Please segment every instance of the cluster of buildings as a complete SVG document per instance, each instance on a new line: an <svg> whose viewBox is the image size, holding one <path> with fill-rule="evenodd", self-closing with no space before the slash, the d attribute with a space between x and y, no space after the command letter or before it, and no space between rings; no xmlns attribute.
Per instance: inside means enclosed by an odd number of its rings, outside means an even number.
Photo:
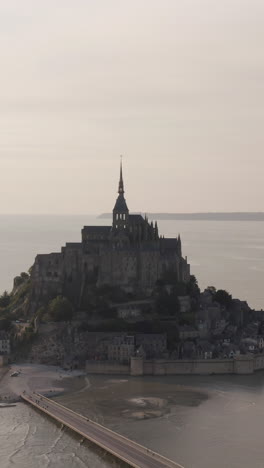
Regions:
<svg viewBox="0 0 264 468"><path fill-rule="evenodd" d="M0 355L9 355L10 353L10 338L8 333L4 331L0 331Z"/></svg>
<svg viewBox="0 0 264 468"><path fill-rule="evenodd" d="M0 367L1 367L7 364L9 355L10 355L10 339L9 334L4 331L0 331Z"/></svg>
<svg viewBox="0 0 264 468"><path fill-rule="evenodd" d="M157 334L147 334L141 333L130 335L120 333L118 334L105 334L90 354L89 359L113 361L125 364L129 362L131 357L142 357L145 359L153 359L157 358L168 357L167 350L167 337L165 333Z"/></svg>
<svg viewBox="0 0 264 468"><path fill-rule="evenodd" d="M152 318L155 313L155 291L164 278L173 278L174 283L165 285L168 294L172 293L175 283L190 285L190 266L183 256L180 236L173 238L166 238L160 235L157 223L149 222L148 218L137 214L130 214L125 197L122 167L121 163L117 198L113 210L112 224L108 226L84 226L81 233L81 242L67 244L57 253L37 255L31 274L30 307L32 316L40 306L51 298L61 295L69 299L76 310L89 312L89 296L93 290L99 290L106 286L123 290L126 302L112 303L108 307L115 310L116 318L131 322L143 321L144 317ZM264 346L264 316L249 317L252 312L245 301L232 300L232 311L215 301L211 288L207 288L196 300L195 312L193 298L188 295L177 297L177 312L171 317L158 317L178 327L178 336L175 340L173 351L168 352L166 333L90 333L82 338L80 332L67 341L64 337L64 345L57 336L52 344L53 358L59 361L71 356L72 360L80 358L96 361L107 361L127 364L131 358L156 359L197 359L232 358L240 354L255 353L262 353ZM8 355L10 351L10 343L7 335L0 332L0 355ZM43 342L43 349L46 359L51 359L51 348ZM188 315L193 315L193 320L187 320ZM184 291L190 291L184 286Z"/></svg>
<svg viewBox="0 0 264 468"><path fill-rule="evenodd" d="M234 298L231 308L228 310L223 306L213 300L213 294L209 287L200 296L200 302L198 310L195 313L195 321L193 325L185 325L179 327L179 347L176 353L180 359L186 358L195 359L232 358L241 354L256 353L254 354L262 353L264 348L264 328L262 325L264 322L264 311L262 314L256 313L250 309L246 302ZM181 311L183 316L185 311Z"/></svg>

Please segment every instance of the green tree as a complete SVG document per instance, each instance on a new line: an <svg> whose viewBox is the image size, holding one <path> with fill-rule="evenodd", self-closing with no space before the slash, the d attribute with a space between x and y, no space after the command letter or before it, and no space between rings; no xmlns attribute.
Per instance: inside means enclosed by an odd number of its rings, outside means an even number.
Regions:
<svg viewBox="0 0 264 468"><path fill-rule="evenodd" d="M178 313L179 309L178 292L175 286L171 292L171 293L166 292L168 291L164 287L159 293L157 297L156 304L156 308L159 315L170 316L176 315Z"/></svg>
<svg viewBox="0 0 264 468"><path fill-rule="evenodd" d="M232 304L232 297L227 291L219 289L220 290L217 290L213 297L214 301L218 302L219 304L224 306L228 309Z"/></svg>
<svg viewBox="0 0 264 468"><path fill-rule="evenodd" d="M6 291L4 291L4 292L0 297L0 307L4 308L8 306L10 304L11 298L10 294Z"/></svg>
<svg viewBox="0 0 264 468"><path fill-rule="evenodd" d="M72 319L73 313L73 309L72 305L69 300L65 297L61 296L57 296L57 297L50 301L48 308L48 313L50 320L55 321L67 321Z"/></svg>
<svg viewBox="0 0 264 468"><path fill-rule="evenodd" d="M1 318L0 321L0 330L5 331L10 331L10 330L12 327L12 323L10 319L6 318Z"/></svg>
<svg viewBox="0 0 264 468"><path fill-rule="evenodd" d="M200 295L200 288L199 288L197 280L195 276L191 274L189 283L187 283L186 288L186 293L192 297L193 298L198 298Z"/></svg>
<svg viewBox="0 0 264 468"><path fill-rule="evenodd" d="M216 288L213 286L208 286L206 289L206 291L210 292L212 295L215 295L216 291Z"/></svg>

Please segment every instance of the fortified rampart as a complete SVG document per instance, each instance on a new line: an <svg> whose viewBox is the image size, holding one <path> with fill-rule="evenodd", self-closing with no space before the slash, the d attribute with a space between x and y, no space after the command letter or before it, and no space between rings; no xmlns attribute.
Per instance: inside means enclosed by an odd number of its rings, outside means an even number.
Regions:
<svg viewBox="0 0 264 468"><path fill-rule="evenodd" d="M251 374L258 369L264 369L264 357L262 363L252 356L242 356L234 359L219 359L183 360L144 360L141 358L131 358L131 364L130 371L131 375L200 375L223 374Z"/></svg>
<svg viewBox="0 0 264 468"><path fill-rule="evenodd" d="M87 373L102 374L123 374L135 376L154 375L164 376L169 375L220 375L228 374L247 375L252 374L256 371L264 369L264 354L259 355L247 355L239 356L233 359L183 360L166 360L162 359L146 360L142 358L132 357L129 365L117 364L107 361L86 361L86 369Z"/></svg>
<svg viewBox="0 0 264 468"><path fill-rule="evenodd" d="M125 375L129 375L130 373L130 365L128 364L122 364L114 362L108 361L86 361L86 369L87 373L94 374L107 374L120 375L124 374Z"/></svg>

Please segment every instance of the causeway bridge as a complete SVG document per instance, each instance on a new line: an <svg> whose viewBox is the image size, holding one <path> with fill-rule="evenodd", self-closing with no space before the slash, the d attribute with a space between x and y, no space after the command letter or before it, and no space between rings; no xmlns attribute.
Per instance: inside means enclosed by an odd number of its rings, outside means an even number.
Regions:
<svg viewBox="0 0 264 468"><path fill-rule="evenodd" d="M183 468L182 466L145 447L144 447L129 439L77 413L42 395L34 392L35 393L23 393L21 396L22 399L82 436L83 438L87 439L126 463L131 467L138 468Z"/></svg>

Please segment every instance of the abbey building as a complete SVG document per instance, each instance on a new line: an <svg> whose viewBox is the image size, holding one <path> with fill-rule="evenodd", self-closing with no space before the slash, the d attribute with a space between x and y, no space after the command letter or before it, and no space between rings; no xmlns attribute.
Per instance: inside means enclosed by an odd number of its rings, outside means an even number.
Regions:
<svg viewBox="0 0 264 468"><path fill-rule="evenodd" d="M82 238L80 243L66 243L59 253L37 255L32 272L33 299L37 302L43 298L61 294L69 298L77 307L81 307L84 298L91 285L101 286L105 285L118 286L128 293L137 294L151 295L157 281L163 278L166 273L171 272L176 275L179 281L188 282L190 275L190 268L186 260L182 256L181 242L180 235L176 238L165 238L159 234L157 223L149 222L147 218L137 214L130 214L124 194L124 184L121 164L117 199L113 211L112 225L106 226L84 226L82 230Z"/></svg>

